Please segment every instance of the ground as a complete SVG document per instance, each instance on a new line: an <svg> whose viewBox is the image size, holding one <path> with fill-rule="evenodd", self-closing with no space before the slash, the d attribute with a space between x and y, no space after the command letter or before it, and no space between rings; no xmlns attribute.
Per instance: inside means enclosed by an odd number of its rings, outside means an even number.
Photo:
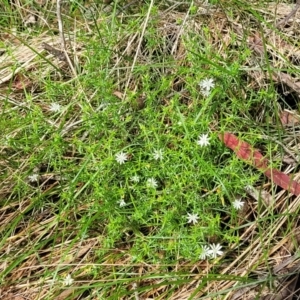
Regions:
<svg viewBox="0 0 300 300"><path fill-rule="evenodd" d="M0 68L1 128L0 259L1 299L228 299L290 299L300 295L297 289L299 268L299 117L299 41L300 17L297 4L288 2L252 1L104 1L20 1L0 3Z"/></svg>

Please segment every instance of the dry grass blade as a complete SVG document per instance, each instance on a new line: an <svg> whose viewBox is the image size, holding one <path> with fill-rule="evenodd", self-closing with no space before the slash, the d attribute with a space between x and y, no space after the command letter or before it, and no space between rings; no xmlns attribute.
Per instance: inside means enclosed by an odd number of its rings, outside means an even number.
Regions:
<svg viewBox="0 0 300 300"><path fill-rule="evenodd" d="M154 0L151 0L146 17L142 28L141 34L134 57L133 62L131 66L129 76L126 83L125 89L126 91L128 87L130 82L133 71L134 70L137 59L140 54L142 41L148 24L152 8L154 4Z"/></svg>
<svg viewBox="0 0 300 300"><path fill-rule="evenodd" d="M44 36L31 39L27 44L22 44L17 45L8 51L0 57L0 85L9 82L15 76L20 72L24 72L35 69L35 67L39 62L44 61L44 74L51 72L48 67L52 68L52 72L62 69L64 64L61 60L54 64L51 63L51 54L45 55L44 43L51 45L55 45L60 41L56 38Z"/></svg>

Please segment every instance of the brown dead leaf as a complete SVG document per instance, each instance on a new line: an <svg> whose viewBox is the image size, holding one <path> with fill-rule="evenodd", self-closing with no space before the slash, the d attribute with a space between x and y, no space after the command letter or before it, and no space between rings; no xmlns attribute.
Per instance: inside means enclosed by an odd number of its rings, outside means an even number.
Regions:
<svg viewBox="0 0 300 300"><path fill-rule="evenodd" d="M263 44L262 39L259 33L256 32L256 33L249 37L248 38L248 43L250 47L250 49L255 51L257 54L262 55L264 54L264 48Z"/></svg>
<svg viewBox="0 0 300 300"><path fill-rule="evenodd" d="M25 300L25 298L19 295L14 295L11 293L10 293L6 295L2 295L1 298L3 300Z"/></svg>
<svg viewBox="0 0 300 300"><path fill-rule="evenodd" d="M146 95L143 93L141 96L140 94L138 98L137 96L136 103L136 105L135 105L138 110L139 108L139 110L144 108L145 106Z"/></svg>
<svg viewBox="0 0 300 300"><path fill-rule="evenodd" d="M32 85L32 81L27 77L20 73L16 75L13 81L12 86L15 90L16 91L22 90L23 91L25 89L29 89Z"/></svg>
<svg viewBox="0 0 300 300"><path fill-rule="evenodd" d="M74 292L74 288L70 288L65 290L62 293L56 297L55 300L62 300L66 299Z"/></svg>
<svg viewBox="0 0 300 300"><path fill-rule="evenodd" d="M259 202L260 199L263 200L264 204L267 206L273 205L274 200L273 199L272 195L265 190L261 189L260 190L250 185L246 187L245 190L247 193L249 195L258 202Z"/></svg>
<svg viewBox="0 0 300 300"><path fill-rule="evenodd" d="M79 249L79 251L73 255L68 256L66 261L64 262L67 264L73 263L75 260L83 256L94 247L95 243L96 242L93 242Z"/></svg>
<svg viewBox="0 0 300 300"><path fill-rule="evenodd" d="M298 125L300 122L300 118L296 111L293 111L285 110L281 113L280 118L282 125L292 126L294 125Z"/></svg>
<svg viewBox="0 0 300 300"><path fill-rule="evenodd" d="M114 91L113 94L115 96L121 100L123 99L123 93L122 93L119 91Z"/></svg>
<svg viewBox="0 0 300 300"><path fill-rule="evenodd" d="M283 83L288 86L295 92L300 94L300 82L295 80L291 75L281 72L275 72L273 75L273 80L278 83Z"/></svg>

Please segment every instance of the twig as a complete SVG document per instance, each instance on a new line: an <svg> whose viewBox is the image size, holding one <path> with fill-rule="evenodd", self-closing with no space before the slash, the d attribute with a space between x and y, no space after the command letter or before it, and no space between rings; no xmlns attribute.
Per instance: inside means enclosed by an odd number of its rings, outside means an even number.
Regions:
<svg viewBox="0 0 300 300"><path fill-rule="evenodd" d="M297 1L293 10L282 20L276 24L277 29L278 28L282 25L285 26L289 19L295 15L297 11L300 7L300 0L297 0Z"/></svg>
<svg viewBox="0 0 300 300"><path fill-rule="evenodd" d="M67 61L67 59L64 51L58 50L53 47L50 45L44 42L42 44L43 48L51 54L56 57L61 61Z"/></svg>
<svg viewBox="0 0 300 300"><path fill-rule="evenodd" d="M65 54L66 59L75 77L77 75L72 62L67 52L65 38L63 30L63 24L61 12L61 4L62 0L57 0L57 15L59 32L61 41L61 45L63 50Z"/></svg>
<svg viewBox="0 0 300 300"><path fill-rule="evenodd" d="M126 9L130 6L138 2L138 0L136 0L129 2L129 3L122 7L118 13L116 14L118 15L123 12L125 12Z"/></svg>
<svg viewBox="0 0 300 300"><path fill-rule="evenodd" d="M277 139L270 136L264 135L261 137L268 140L271 140L275 142L281 146L294 160L296 163L298 160L298 158L281 142Z"/></svg>
<svg viewBox="0 0 300 300"><path fill-rule="evenodd" d="M8 97L9 96L4 96L0 95L0 99L3 100L4 103L6 101L16 106L26 109L30 109L26 103L19 103L13 99Z"/></svg>

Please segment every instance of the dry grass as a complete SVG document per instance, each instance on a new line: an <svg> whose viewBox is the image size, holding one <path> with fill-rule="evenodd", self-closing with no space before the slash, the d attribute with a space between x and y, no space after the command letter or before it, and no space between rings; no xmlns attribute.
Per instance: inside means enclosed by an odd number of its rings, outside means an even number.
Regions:
<svg viewBox="0 0 300 300"><path fill-rule="evenodd" d="M111 288L111 300L115 291L112 283L116 272L130 271L132 278L141 277L135 299L248 299L282 299L287 299L291 293L300 294L293 285L299 272L300 261L297 255L300 239L298 214L300 198L289 195L283 190L275 192L269 182L260 188L247 189L248 198L247 205L238 220L240 242L231 245L216 271L215 264L207 262L191 263L179 260L176 266L144 263L134 264L125 253L130 244L114 249L101 261L95 261L95 252L102 248L101 241L97 236L72 242L79 229L66 228L65 218L76 220L78 213L88 211L87 205L77 206L66 211L66 215L57 216L52 206L36 209L29 188L28 197L20 200L15 196L14 183L21 171L26 171L30 156L15 152L3 143L0 150L2 175L1 203L8 203L0 208L1 218L0 225L2 237L0 264L0 270L5 279L1 284L0 293L1 299L25 300L44 299L83 299L87 296L77 294L76 287L65 288L53 284L53 277L47 276L59 268L64 273L65 266L71 267L77 275L75 283L79 286L90 285L89 299L103 299L100 290L93 297L93 286L100 281L105 288ZM282 86L284 92L299 96L300 83L299 72L299 52L297 48L300 17L299 13L283 28L274 28L274 24L285 17L294 6L284 3L276 4L272 3L266 8L252 6L254 11L266 21L259 25L253 18L253 14L241 11L241 6L228 12L225 6L203 7L193 19L185 12L176 10L177 6L158 12L155 21L146 17L140 31L123 36L113 50L115 54L111 59L111 75L116 83L115 95L124 100L129 92L138 92L141 82L139 76L132 72L136 63L153 64L153 74L158 77L164 74L172 74L178 66L189 66L186 58L189 53L190 34L206 36L206 44L214 48L221 58L227 59L231 55L233 62L239 55L241 45L246 42L253 51L244 67L248 88L258 89L263 86L270 85ZM59 39L47 32L37 37L23 36L19 38L7 33L2 36L2 44L9 45L0 58L0 92L4 107L4 98L11 106L11 110L22 109L27 110L27 93L39 104L42 110L47 111L49 106L43 102L43 78L49 77L54 81L63 82L77 79L70 71L66 62L45 50L44 42L59 50ZM59 192L60 182L64 180L46 168L39 182L40 191L55 198ZM182 102L192 105L192 97L185 89L185 79L175 76L173 85L161 103L167 106L174 91L180 92ZM298 130L294 125L285 129L282 142L297 159L299 142L296 137ZM85 46L69 41L70 47L73 60L80 64L85 62ZM159 48L148 46L145 37L148 33L144 30L150 21L158 38L162 40ZM71 137L73 127L82 122L76 113L65 122L65 136ZM284 172L291 174L298 171L297 163L289 155ZM88 274L92 267L101 269L104 278L96 281ZM165 56L173 56L174 67L162 67ZM128 293L123 299L132 299L133 282L126 282ZM21 168L14 170L10 162L16 159L22 161ZM162 275L162 269L171 274L178 273L177 279ZM143 106L143 95L136 98L138 108ZM211 273L222 275L219 280L209 279ZM267 288L265 282L274 277L273 285ZM239 289L238 285L247 279L254 278ZM262 119L263 111L255 116L256 121ZM270 71L274 69L287 69L293 72ZM70 158L76 158L77 154L69 152ZM65 232L71 233L67 238L60 235ZM210 30L207 34L203 32L204 25ZM275 122L275 113L269 122ZM278 106L279 114L285 109ZM18 135L17 128L12 134ZM298 174L294 179L300 181ZM176 286L171 280L177 280ZM83 187L77 186L78 192ZM281 217L272 218L274 214Z"/></svg>

